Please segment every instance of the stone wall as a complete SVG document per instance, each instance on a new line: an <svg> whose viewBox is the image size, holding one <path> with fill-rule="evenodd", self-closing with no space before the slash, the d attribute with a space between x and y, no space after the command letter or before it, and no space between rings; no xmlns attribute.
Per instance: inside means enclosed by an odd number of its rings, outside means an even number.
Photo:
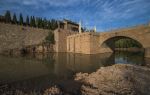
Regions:
<svg viewBox="0 0 150 95"><path fill-rule="evenodd" d="M90 54L96 54L99 49L98 46L99 48L98 44L99 45L98 43L99 39L99 35L97 33L91 32L88 32L79 34L72 35L67 37L67 52L77 53Z"/></svg>
<svg viewBox="0 0 150 95"><path fill-rule="evenodd" d="M55 49L54 47L56 53L57 52L67 52L67 36L72 35L78 33L76 32L71 31L64 29L57 29L54 31L55 45Z"/></svg>
<svg viewBox="0 0 150 95"><path fill-rule="evenodd" d="M146 48L145 51L145 57L146 57L150 58L150 48Z"/></svg>
<svg viewBox="0 0 150 95"><path fill-rule="evenodd" d="M49 43L43 43L41 44L35 45L24 47L26 48L22 48L25 50L21 52L30 53L43 53L54 52L54 45Z"/></svg>
<svg viewBox="0 0 150 95"><path fill-rule="evenodd" d="M20 49L24 47L36 45L42 43L45 39L45 38L48 34L49 30L34 28L30 27L26 27L17 25L8 24L0 23L0 53L2 53L8 50L13 49Z"/></svg>

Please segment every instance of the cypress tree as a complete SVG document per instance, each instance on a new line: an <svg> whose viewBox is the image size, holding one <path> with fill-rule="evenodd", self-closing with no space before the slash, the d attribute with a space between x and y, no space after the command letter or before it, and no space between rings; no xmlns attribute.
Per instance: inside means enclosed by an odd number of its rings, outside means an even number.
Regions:
<svg viewBox="0 0 150 95"><path fill-rule="evenodd" d="M26 19L26 24L28 27L30 23L29 20L29 16L27 16Z"/></svg>
<svg viewBox="0 0 150 95"><path fill-rule="evenodd" d="M38 23L39 21L38 17L36 17L35 23L37 28L38 27L39 27Z"/></svg>
<svg viewBox="0 0 150 95"><path fill-rule="evenodd" d="M41 28L45 29L44 28L44 21L41 17Z"/></svg>
<svg viewBox="0 0 150 95"><path fill-rule="evenodd" d="M39 28L41 28L41 18L36 18L36 26Z"/></svg>
<svg viewBox="0 0 150 95"><path fill-rule="evenodd" d="M49 19L48 24L48 29L51 29L51 23Z"/></svg>
<svg viewBox="0 0 150 95"><path fill-rule="evenodd" d="M43 23L44 27L42 28L47 29L47 22L46 18L44 18Z"/></svg>
<svg viewBox="0 0 150 95"><path fill-rule="evenodd" d="M32 22L33 24L33 20L31 15L30 20L30 26L31 28L33 26Z"/></svg>
<svg viewBox="0 0 150 95"><path fill-rule="evenodd" d="M57 21L54 19L52 19L51 22L51 29L54 30L58 27Z"/></svg>
<svg viewBox="0 0 150 95"><path fill-rule="evenodd" d="M12 20L13 24L17 24L18 20L17 22L17 19L15 12L13 16L13 22Z"/></svg>
<svg viewBox="0 0 150 95"><path fill-rule="evenodd" d="M36 27L35 21L35 17L33 15L32 24L33 22L33 27Z"/></svg>
<svg viewBox="0 0 150 95"><path fill-rule="evenodd" d="M24 21L23 23L23 17L21 13L20 12L19 24L22 25L23 25Z"/></svg>
<svg viewBox="0 0 150 95"><path fill-rule="evenodd" d="M43 28L43 22L42 18L39 18L39 28Z"/></svg>
<svg viewBox="0 0 150 95"><path fill-rule="evenodd" d="M10 11L7 10L5 14L5 22L7 23L11 23L11 15Z"/></svg>

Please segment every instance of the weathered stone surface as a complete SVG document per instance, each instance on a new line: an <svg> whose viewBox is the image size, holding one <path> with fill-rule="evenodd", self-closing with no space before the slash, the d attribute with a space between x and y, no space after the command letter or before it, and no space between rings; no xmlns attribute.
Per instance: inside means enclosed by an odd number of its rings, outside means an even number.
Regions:
<svg viewBox="0 0 150 95"><path fill-rule="evenodd" d="M78 33L79 32L70 31L72 30L60 29L56 29L54 32L55 44L55 48L54 48L56 52L67 52L67 36Z"/></svg>
<svg viewBox="0 0 150 95"><path fill-rule="evenodd" d="M145 57L150 58L150 48L146 48L148 49L145 49Z"/></svg>
<svg viewBox="0 0 150 95"><path fill-rule="evenodd" d="M134 66L130 65L125 65L121 64L123 65L115 65L107 67L103 67L98 70L95 72L91 74L82 73L78 73L76 76L75 80L83 83L81 89L82 95L149 95L150 89L150 69L145 67Z"/></svg>
<svg viewBox="0 0 150 95"><path fill-rule="evenodd" d="M48 34L49 30L39 29L37 28L27 27L16 25L8 24L0 23L0 53L1 53L6 50L13 49L20 49L20 48L32 45L36 45L42 43L45 39L45 38Z"/></svg>

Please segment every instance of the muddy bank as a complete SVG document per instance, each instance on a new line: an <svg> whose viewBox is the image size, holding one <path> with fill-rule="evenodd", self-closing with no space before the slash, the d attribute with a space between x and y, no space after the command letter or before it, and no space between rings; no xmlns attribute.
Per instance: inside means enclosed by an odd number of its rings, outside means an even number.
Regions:
<svg viewBox="0 0 150 95"><path fill-rule="evenodd" d="M103 67L98 70L95 72L91 74L83 73L84 74L80 73L77 74L75 79L76 81L80 81L82 83L81 90L82 95L149 95L150 89L150 69L145 67L134 66L130 65L126 65L120 64L122 65L117 64L119 65L115 65L107 67Z"/></svg>

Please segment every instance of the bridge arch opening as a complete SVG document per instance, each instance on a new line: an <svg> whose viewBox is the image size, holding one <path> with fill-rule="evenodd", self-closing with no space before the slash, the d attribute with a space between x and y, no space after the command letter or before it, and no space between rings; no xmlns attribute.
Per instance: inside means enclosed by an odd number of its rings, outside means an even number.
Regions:
<svg viewBox="0 0 150 95"><path fill-rule="evenodd" d="M133 51L131 50L135 51L140 50L140 51L144 51L143 45L138 41L132 38L124 36L117 36L110 38L104 41L101 45L101 47L105 48L109 48L113 51L118 50L128 50Z"/></svg>

